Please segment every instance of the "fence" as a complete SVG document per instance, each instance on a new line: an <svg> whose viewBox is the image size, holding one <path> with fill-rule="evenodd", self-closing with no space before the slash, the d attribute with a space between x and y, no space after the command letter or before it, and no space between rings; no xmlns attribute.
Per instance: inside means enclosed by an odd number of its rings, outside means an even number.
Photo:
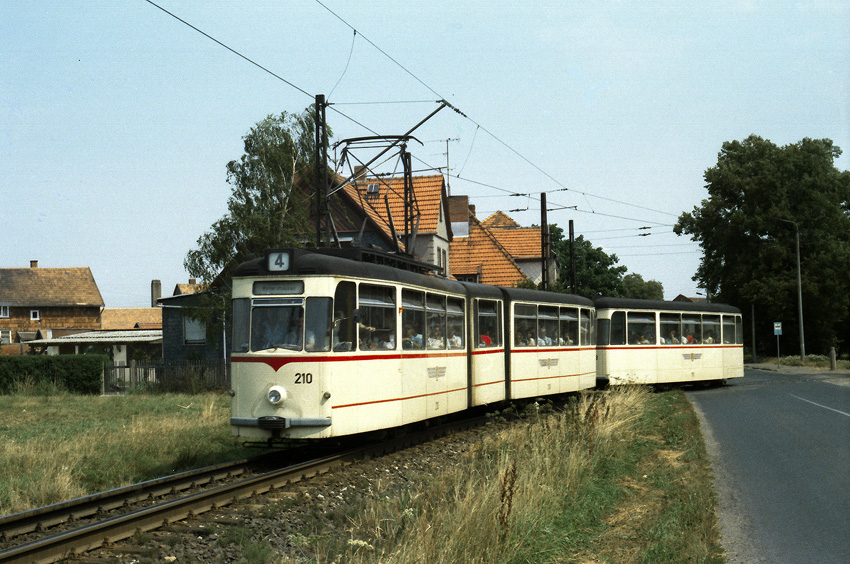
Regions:
<svg viewBox="0 0 850 564"><path fill-rule="evenodd" d="M168 392L181 392L194 393L210 390L225 390L230 388L230 377L227 365L221 361L214 362L206 361L175 361L152 363L138 363L134 361L128 366L105 366L103 370L102 394L119 394L134 390L144 390Z"/></svg>

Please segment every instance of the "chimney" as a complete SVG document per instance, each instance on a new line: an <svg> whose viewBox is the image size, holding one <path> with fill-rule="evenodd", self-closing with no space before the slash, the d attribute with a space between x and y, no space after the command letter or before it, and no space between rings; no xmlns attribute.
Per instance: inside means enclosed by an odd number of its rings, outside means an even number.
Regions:
<svg viewBox="0 0 850 564"><path fill-rule="evenodd" d="M151 281L151 307L158 307L157 301L161 296L162 290L161 281L156 279Z"/></svg>
<svg viewBox="0 0 850 564"><path fill-rule="evenodd" d="M367 172L367 168L364 166L358 165L354 167L354 177L351 183L356 187L361 186L362 182L366 177Z"/></svg>
<svg viewBox="0 0 850 564"><path fill-rule="evenodd" d="M196 279L194 278L190 278L189 281L189 285L196 285Z"/></svg>
<svg viewBox="0 0 850 564"><path fill-rule="evenodd" d="M30 263L30 268L38 268L38 260L31 260Z"/></svg>

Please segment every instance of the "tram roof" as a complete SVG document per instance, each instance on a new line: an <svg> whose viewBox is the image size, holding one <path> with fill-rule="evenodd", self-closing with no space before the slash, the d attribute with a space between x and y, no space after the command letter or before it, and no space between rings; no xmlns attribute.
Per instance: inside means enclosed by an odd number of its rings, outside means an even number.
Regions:
<svg viewBox="0 0 850 564"><path fill-rule="evenodd" d="M688 302L678 302L670 301L604 297L593 300L597 309L620 309L674 311L741 314L740 309L726 304L703 302L696 303Z"/></svg>
<svg viewBox="0 0 850 564"><path fill-rule="evenodd" d="M594 307L594 302L587 298L577 295L520 288L512 288L504 288L504 293L513 301L543 302L584 306L590 308Z"/></svg>
<svg viewBox="0 0 850 564"><path fill-rule="evenodd" d="M425 274L418 272L430 266L408 258L373 250L358 248L344 249L284 249L292 253L292 265L285 275L319 275L342 276L422 286L441 291L457 293L466 293L465 288L459 282ZM240 264L234 271L233 277L272 276L285 273L268 271L266 255Z"/></svg>

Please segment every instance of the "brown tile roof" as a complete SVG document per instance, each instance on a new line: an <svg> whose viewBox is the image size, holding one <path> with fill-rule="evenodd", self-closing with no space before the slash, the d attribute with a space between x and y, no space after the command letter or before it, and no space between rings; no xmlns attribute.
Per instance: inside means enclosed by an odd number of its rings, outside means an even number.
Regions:
<svg viewBox="0 0 850 564"><path fill-rule="evenodd" d="M542 257L541 228L526 228L518 227L516 228L490 228L491 232L510 255L515 258L538 258Z"/></svg>
<svg viewBox="0 0 850 564"><path fill-rule="evenodd" d="M404 186L402 177L385 178L364 178L357 181L356 185L349 184L343 189L350 198L359 205L382 230L386 236L391 237L390 218L386 208L388 201L393 224L398 235L404 233ZM420 215L418 225L418 233L436 233L439 221L443 220L441 206L445 209L448 205L445 192L443 175L430 175L412 177L413 190ZM373 194L367 191L370 184L378 184L377 192ZM449 233L450 229L446 220Z"/></svg>
<svg viewBox="0 0 850 564"><path fill-rule="evenodd" d="M482 222L483 226L490 229L497 228L516 228L520 227L519 224L502 211L497 211Z"/></svg>
<svg viewBox="0 0 850 564"><path fill-rule="evenodd" d="M456 277L467 275L480 274L479 282L486 284L504 286L512 286L527 278L521 269L492 234L492 233L481 224L474 215L470 214L469 219L470 223L469 236L464 238L457 238L450 242L449 263L452 275Z"/></svg>
<svg viewBox="0 0 850 564"><path fill-rule="evenodd" d="M51 268L29 267L31 268L0 268L0 303L13 306L26 307L104 306L104 302L89 267Z"/></svg>
<svg viewBox="0 0 850 564"><path fill-rule="evenodd" d="M207 286L206 284L193 283L181 284L178 283L175 287L173 294L175 296L180 295L191 294L201 292L206 290Z"/></svg>
<svg viewBox="0 0 850 564"><path fill-rule="evenodd" d="M104 309L101 313L101 330L127 330L137 328L154 329L162 327L162 309L157 307L155 308L110 308Z"/></svg>

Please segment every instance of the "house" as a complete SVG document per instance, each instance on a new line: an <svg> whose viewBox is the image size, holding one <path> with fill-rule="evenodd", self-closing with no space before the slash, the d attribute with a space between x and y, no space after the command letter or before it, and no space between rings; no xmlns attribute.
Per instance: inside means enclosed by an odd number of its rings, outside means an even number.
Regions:
<svg viewBox="0 0 850 564"><path fill-rule="evenodd" d="M156 361L162 357L162 329L131 329L129 330L103 330L83 332L57 337L46 337L39 331L36 339L32 340L29 344L34 350L51 355L60 354L80 354L95 353L108 355L112 360L113 366L128 366L133 361Z"/></svg>
<svg viewBox="0 0 850 564"><path fill-rule="evenodd" d="M425 175L411 177L411 186L414 199L412 211L412 231L416 232L409 242L403 240L404 227L404 185L402 177L359 177L339 191L336 207L332 204L331 208L337 230L344 238L358 246L374 245L386 251L395 250L395 240L402 250L412 255L418 260L438 266L445 276L450 276L449 253L449 243L452 238L452 230L448 217L448 200L444 175Z"/></svg>
<svg viewBox="0 0 850 564"><path fill-rule="evenodd" d="M205 285L197 283L195 279L190 279L188 284L177 284L172 296L157 299L162 311L162 331L163 343L162 358L169 362L195 361L222 362L228 358L228 352L225 348L225 328L220 332L208 332L206 323L195 315L199 306L204 307Z"/></svg>
<svg viewBox="0 0 850 564"><path fill-rule="evenodd" d="M706 297L689 297L682 294L678 294L672 301L677 302L700 303L704 303L708 301Z"/></svg>
<svg viewBox="0 0 850 564"><path fill-rule="evenodd" d="M27 342L34 340L39 332L47 338L100 329L100 317L104 302L89 267L54 268L39 268L38 261L33 260L28 268L0 268L0 341L4 354L21 354L27 351L24 346Z"/></svg>
<svg viewBox="0 0 850 564"><path fill-rule="evenodd" d="M521 268L529 280L536 284L541 284L543 271L542 260L542 236L540 227L522 227L518 224L504 212L498 211L487 218L482 222L483 226L488 229ZM550 254L548 281L556 281L558 269L554 257Z"/></svg>
<svg viewBox="0 0 850 564"><path fill-rule="evenodd" d="M492 231L484 226L475 216L473 206L469 206L467 196L451 196L450 201L450 208L452 212L451 223L454 231L465 236L457 236L451 241L449 261L452 265L452 276L459 280L502 286L513 286L528 280L528 276L494 235Z"/></svg>

